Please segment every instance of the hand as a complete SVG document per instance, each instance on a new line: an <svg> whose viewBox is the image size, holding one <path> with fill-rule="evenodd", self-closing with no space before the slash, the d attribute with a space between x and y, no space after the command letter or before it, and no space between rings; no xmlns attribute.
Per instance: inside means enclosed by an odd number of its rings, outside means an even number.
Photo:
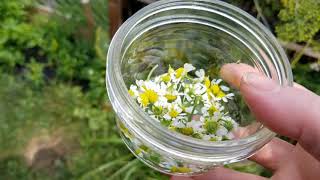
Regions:
<svg viewBox="0 0 320 180"><path fill-rule="evenodd" d="M270 79L258 74L252 67L244 64L226 64L221 71L221 75L223 79L240 90L248 105L258 120L270 129L279 134L289 137L298 141L296 146L288 143L278 138L275 138L252 157L250 159L275 172L271 179L278 180L316 180L320 179L320 97L300 85L296 84L292 87L281 87L276 83ZM189 177L172 177L172 180L262 180L267 178L219 167L201 176Z"/></svg>

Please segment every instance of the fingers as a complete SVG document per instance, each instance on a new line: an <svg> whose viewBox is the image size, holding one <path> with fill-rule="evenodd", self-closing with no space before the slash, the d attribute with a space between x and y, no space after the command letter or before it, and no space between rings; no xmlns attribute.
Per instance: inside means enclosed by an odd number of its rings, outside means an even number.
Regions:
<svg viewBox="0 0 320 180"><path fill-rule="evenodd" d="M222 168L216 168L203 175L191 177L182 177L174 176L170 179L173 180L266 180L266 178L250 174L238 172L230 169Z"/></svg>
<svg viewBox="0 0 320 180"><path fill-rule="evenodd" d="M294 146L278 138L275 138L271 141L260 150L253 156L250 159L267 168L271 170L276 170L280 167L282 162L285 156L286 158L288 154L294 150Z"/></svg>
<svg viewBox="0 0 320 180"><path fill-rule="evenodd" d="M220 74L225 81L226 81L232 86L238 89L239 89L242 76L246 73L251 72L257 72L258 74L258 71L251 66L250 66L246 64L239 64L231 63L229 64L225 64L221 69Z"/></svg>
<svg viewBox="0 0 320 180"><path fill-rule="evenodd" d="M173 176L169 179L172 180L194 180L190 177L178 176Z"/></svg>
<svg viewBox="0 0 320 180"><path fill-rule="evenodd" d="M287 157L288 153L292 152L294 150L294 146L278 138L275 138L265 146L253 156L250 159L256 162L269 169L274 170L278 169L284 157ZM216 168L216 169L209 172L204 175L191 177L175 176L171 176L171 180L210 180L231 179L242 180L240 179L249 180L261 180L266 178L262 178L262 179L258 176L254 176L247 174L238 172L223 168Z"/></svg>
<svg viewBox="0 0 320 180"><path fill-rule="evenodd" d="M221 69L220 73L223 79L229 83L232 86L238 89L239 89L241 80L243 76L247 73L251 72L260 73L258 70L251 66L250 65L241 63L241 64L230 63L225 65L221 68ZM300 84L294 83L294 87L300 89L311 92L310 91Z"/></svg>
<svg viewBox="0 0 320 180"><path fill-rule="evenodd" d="M302 147L320 161L320 97L309 91L300 88L288 87L281 87L274 81L256 73L245 73L245 75L241 74L241 72L237 71L238 67L237 64L232 64L224 67L221 72L222 77L228 82L234 83L234 82L238 83L241 92L251 110L259 121L274 131L278 133L292 138L298 140ZM240 78L239 78L240 75L244 75Z"/></svg>
<svg viewBox="0 0 320 180"><path fill-rule="evenodd" d="M194 180L266 180L266 178L250 174L238 172L230 169L222 168L216 168L211 171L203 175L193 177ZM190 179L185 179L188 180Z"/></svg>

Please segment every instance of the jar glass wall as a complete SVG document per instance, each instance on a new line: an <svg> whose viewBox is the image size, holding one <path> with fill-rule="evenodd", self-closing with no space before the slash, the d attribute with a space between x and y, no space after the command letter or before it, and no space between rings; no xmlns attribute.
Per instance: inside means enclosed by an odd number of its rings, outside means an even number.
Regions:
<svg viewBox="0 0 320 180"><path fill-rule="evenodd" d="M169 66L176 69L187 63L191 64L198 69L202 69L211 77L218 77L220 69L226 63L241 63L246 64L283 86L292 86L292 73L286 55L272 34L267 30L256 20L246 13L237 8L220 1L204 0L195 1L187 0L163 0L150 5L141 10L125 22L120 28L112 40L108 53L106 80L109 97L114 109L118 116L117 122L121 135L129 149L139 158L149 166L165 173L187 175L198 174L206 171L215 166L240 161L250 156L273 138L275 134L256 121L237 90L232 90L235 96L226 107L231 116L239 125L242 135L232 140L213 142L196 139L167 129L153 119L129 96L128 89L137 80L146 79L151 70L157 65L152 77L160 75L168 71Z"/></svg>

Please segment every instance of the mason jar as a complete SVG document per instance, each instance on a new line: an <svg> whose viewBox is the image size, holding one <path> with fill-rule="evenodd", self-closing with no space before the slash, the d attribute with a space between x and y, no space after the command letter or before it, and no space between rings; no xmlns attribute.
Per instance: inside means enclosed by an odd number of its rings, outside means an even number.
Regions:
<svg viewBox="0 0 320 180"><path fill-rule="evenodd" d="M163 173L179 175L193 175L205 172L214 167L243 160L251 156L273 138L275 134L258 122L250 112L238 91L234 90L236 96L230 111L235 116L240 128L246 133L240 137L232 140L212 142L197 139L169 130L153 119L131 98L128 92L129 87L138 79L144 79L155 65L159 66L152 75L157 76L167 71L169 66L176 68L180 67L185 63L189 63L198 68L202 68L209 74L213 76L219 76L219 70L223 64L239 62L251 66L262 74L283 86L292 86L292 72L286 55L274 36L259 22L241 9L220 1L212 0L162 0L145 7L130 18L122 25L115 35L110 45L107 58L106 81L108 94L114 110L117 115L117 125L124 142L134 155L147 165Z"/></svg>

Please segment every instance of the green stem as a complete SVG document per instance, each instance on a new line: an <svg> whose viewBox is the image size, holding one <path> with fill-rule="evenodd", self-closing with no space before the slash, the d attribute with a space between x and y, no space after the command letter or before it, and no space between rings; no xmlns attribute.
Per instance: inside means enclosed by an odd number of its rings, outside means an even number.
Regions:
<svg viewBox="0 0 320 180"><path fill-rule="evenodd" d="M194 113L196 107L198 103L198 98L196 97L194 101L194 106L190 114L188 121L190 122L192 119L192 117Z"/></svg>
<svg viewBox="0 0 320 180"><path fill-rule="evenodd" d="M195 80L187 75L184 77L192 82Z"/></svg>
<svg viewBox="0 0 320 180"><path fill-rule="evenodd" d="M147 77L147 81L150 80L151 76L155 70L158 66L158 64L152 68Z"/></svg>
<svg viewBox="0 0 320 180"><path fill-rule="evenodd" d="M182 83L179 83L179 87L177 91L179 92L182 86Z"/></svg>
<svg viewBox="0 0 320 180"><path fill-rule="evenodd" d="M135 164L139 163L139 160L137 159L135 159L131 161L124 166L118 170L107 179L111 180L117 177L122 173L124 172L131 167L137 165Z"/></svg>
<svg viewBox="0 0 320 180"><path fill-rule="evenodd" d="M291 67L294 68L295 68L296 65L304 54L305 49L309 47L310 43L312 42L312 38L310 38L307 42L307 43L300 52L296 53L296 54L293 59L291 63Z"/></svg>
<svg viewBox="0 0 320 180"><path fill-rule="evenodd" d="M92 176L109 168L115 165L121 164L127 162L127 160L128 160L134 156L131 154L128 155L123 157L122 157L108 163L102 165L95 169L90 171L83 175L80 179L83 180L88 179Z"/></svg>

